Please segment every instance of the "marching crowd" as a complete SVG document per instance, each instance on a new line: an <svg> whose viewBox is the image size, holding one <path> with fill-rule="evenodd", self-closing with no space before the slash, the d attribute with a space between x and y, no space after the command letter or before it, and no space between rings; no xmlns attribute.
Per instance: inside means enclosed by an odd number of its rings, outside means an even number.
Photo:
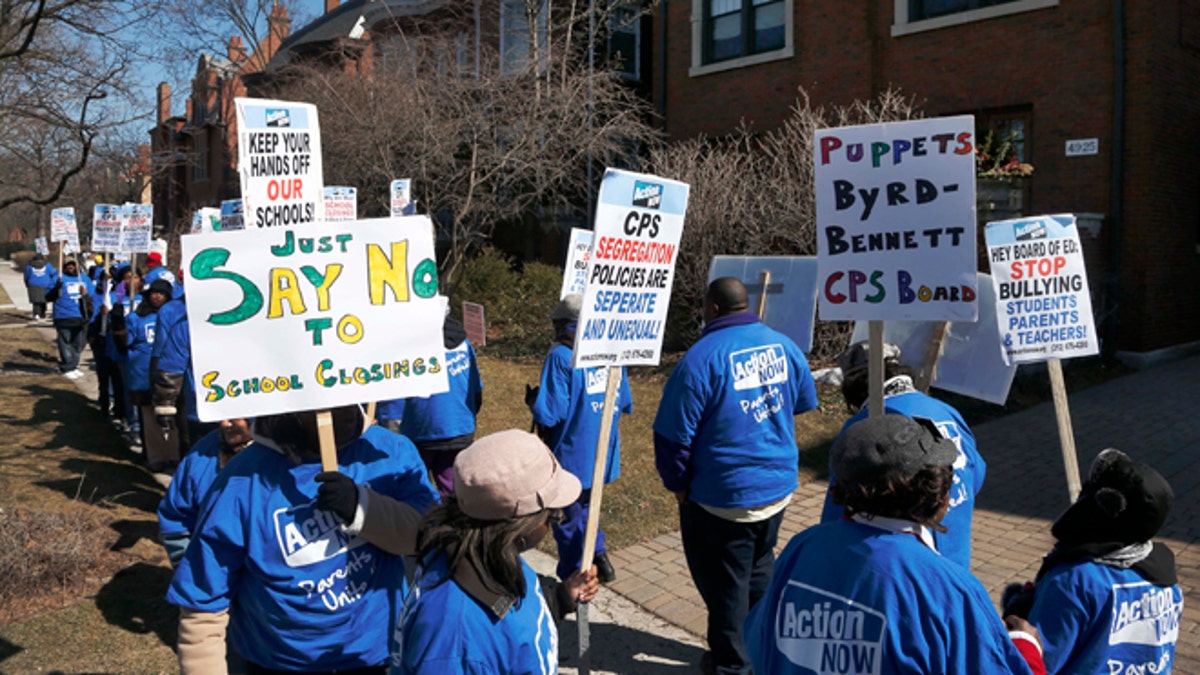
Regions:
<svg viewBox="0 0 1200 675"><path fill-rule="evenodd" d="M99 406L141 442L149 468L174 473L159 510L161 540L176 570L166 599L180 608L178 655L183 673L554 673L559 665L557 622L617 576L599 533L590 569L581 569L597 438L609 377L619 377L605 483L620 476L619 416L632 413L633 401L624 369L569 367L582 298L566 296L550 315L556 334L537 385L525 394L536 433L514 430L474 438L484 387L463 327L448 316L442 328L450 390L439 395L331 410L339 471L322 471L316 414L298 412L205 424L196 417L184 281L151 253L145 274L129 265L85 269L68 259L60 272L38 255L24 273L36 320L51 303L62 374L74 380L85 343L91 348L100 385ZM708 610L707 645L700 667L706 673L1167 673L1172 666L1183 602L1171 550L1154 539L1171 509L1172 489L1158 472L1111 448L1096 458L1078 498L1052 526L1055 542L1035 580L1010 586L1000 615L969 568L971 517L987 468L970 429L954 408L916 389L894 346L885 346L884 414L869 414L866 344L852 345L841 358L844 398L854 412L830 451L830 486L820 523L795 536L775 560L779 527L798 484L794 417L817 407L816 388L804 354L790 339L758 321L741 281L721 277L706 289L703 332L669 376L653 423L655 460L663 484L678 500L680 531L689 572ZM521 557L552 532L560 555L556 578L537 575Z"/></svg>

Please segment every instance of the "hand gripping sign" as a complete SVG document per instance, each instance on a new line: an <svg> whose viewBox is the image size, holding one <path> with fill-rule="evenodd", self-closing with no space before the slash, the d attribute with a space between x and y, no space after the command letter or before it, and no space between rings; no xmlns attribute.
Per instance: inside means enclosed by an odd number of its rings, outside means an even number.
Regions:
<svg viewBox="0 0 1200 675"><path fill-rule="evenodd" d="M437 276L430 222L426 216L318 224L296 230L263 230L183 236L183 264L188 280L188 312L199 416L205 421L305 410L319 410L350 404L439 393L448 390L441 333L446 301L437 295Z"/></svg>
<svg viewBox="0 0 1200 675"><path fill-rule="evenodd" d="M238 163L246 227L252 229L289 227L323 221L323 176L317 108L310 104L260 99L236 98L238 130Z"/></svg>

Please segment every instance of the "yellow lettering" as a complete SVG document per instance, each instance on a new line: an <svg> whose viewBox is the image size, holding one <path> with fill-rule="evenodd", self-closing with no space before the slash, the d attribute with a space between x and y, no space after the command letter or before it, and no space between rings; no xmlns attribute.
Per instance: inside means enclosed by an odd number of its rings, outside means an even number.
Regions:
<svg viewBox="0 0 1200 675"><path fill-rule="evenodd" d="M390 260L379 244L367 244L367 262L370 297L371 305L383 305L385 300L385 287L390 287L397 302L407 302L409 298L406 257L407 257L407 240L391 243L391 255Z"/></svg>
<svg viewBox="0 0 1200 675"><path fill-rule="evenodd" d="M338 322L337 329L338 336L341 341L347 344L354 344L361 340L363 336L363 327L361 321L353 315L347 314Z"/></svg>
<svg viewBox="0 0 1200 675"><path fill-rule="evenodd" d="M315 289L317 294L319 311L329 311L330 307L329 296L329 290L332 285L337 279L342 271L344 266L341 264L327 264L324 278L321 284L316 286Z"/></svg>
<svg viewBox="0 0 1200 675"><path fill-rule="evenodd" d="M303 314L306 310L300 290L295 272L287 268L272 268L270 272L270 289L268 319L279 318L283 316L283 303L287 301L291 315Z"/></svg>

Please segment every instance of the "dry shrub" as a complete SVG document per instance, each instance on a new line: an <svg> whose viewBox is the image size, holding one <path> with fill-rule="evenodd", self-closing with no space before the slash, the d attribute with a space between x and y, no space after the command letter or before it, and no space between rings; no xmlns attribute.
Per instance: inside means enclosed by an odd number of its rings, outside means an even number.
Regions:
<svg viewBox="0 0 1200 675"><path fill-rule="evenodd" d="M2 509L0 514L0 580L0 623L30 609L34 604L33 599L58 593L84 583L89 576L95 576L103 569L111 532L100 518L83 512L70 513L48 512L20 509Z"/></svg>
<svg viewBox="0 0 1200 675"><path fill-rule="evenodd" d="M684 349L697 338L701 323L701 305L710 263L715 255L765 256L816 255L815 207L812 140L816 129L921 118L911 99L891 89L868 101L860 101L844 107L813 107L803 89L789 115L776 129L761 134L744 125L732 134L720 139L701 137L662 146L650 152L648 171L691 184L687 216L673 287L667 335L668 349ZM811 357L833 359L847 345L852 327L848 322L833 323L817 321Z"/></svg>

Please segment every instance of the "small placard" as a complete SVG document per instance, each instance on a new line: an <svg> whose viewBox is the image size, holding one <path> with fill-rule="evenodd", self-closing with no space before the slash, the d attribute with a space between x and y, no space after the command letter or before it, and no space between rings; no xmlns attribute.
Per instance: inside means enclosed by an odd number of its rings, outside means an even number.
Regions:
<svg viewBox="0 0 1200 675"><path fill-rule="evenodd" d="M462 305L463 315L463 324L469 341L476 347L486 346L486 324L483 304L463 301Z"/></svg>
<svg viewBox="0 0 1200 675"><path fill-rule="evenodd" d="M1066 141L1065 150L1065 155L1069 157L1076 156L1082 156L1097 155L1099 151L1099 142L1098 138L1090 138L1086 139L1074 139Z"/></svg>

